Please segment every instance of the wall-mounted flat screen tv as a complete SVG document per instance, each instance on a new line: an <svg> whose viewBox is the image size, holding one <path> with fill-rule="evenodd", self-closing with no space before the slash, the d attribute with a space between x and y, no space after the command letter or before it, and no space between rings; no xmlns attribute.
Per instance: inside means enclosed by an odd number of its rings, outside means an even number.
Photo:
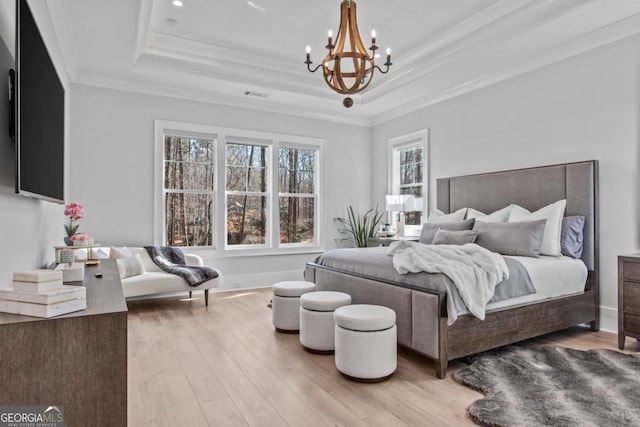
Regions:
<svg viewBox="0 0 640 427"><path fill-rule="evenodd" d="M32 13L26 0L16 0L16 52L15 95L16 193L48 200L64 204L64 133L65 91Z"/></svg>

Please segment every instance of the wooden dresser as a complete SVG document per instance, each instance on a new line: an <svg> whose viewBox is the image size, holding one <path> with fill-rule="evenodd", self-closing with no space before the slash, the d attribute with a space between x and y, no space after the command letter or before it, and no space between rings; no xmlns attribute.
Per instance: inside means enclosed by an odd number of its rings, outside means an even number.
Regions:
<svg viewBox="0 0 640 427"><path fill-rule="evenodd" d="M634 254L622 255L618 257L618 328L619 348L624 350L625 342L625 337L628 336L640 339L640 252Z"/></svg>
<svg viewBox="0 0 640 427"><path fill-rule="evenodd" d="M87 309L48 319L0 313L0 404L5 405L64 405L65 426L126 426L127 420L127 309L118 272L114 260L102 260L99 266L86 267L82 285L86 287ZM102 279L94 276L99 272L103 274Z"/></svg>

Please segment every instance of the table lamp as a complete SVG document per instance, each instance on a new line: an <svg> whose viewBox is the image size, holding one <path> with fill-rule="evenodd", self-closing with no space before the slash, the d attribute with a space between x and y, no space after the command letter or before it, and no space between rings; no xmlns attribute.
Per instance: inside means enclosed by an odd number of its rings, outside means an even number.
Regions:
<svg viewBox="0 0 640 427"><path fill-rule="evenodd" d="M399 220L396 227L398 237L404 237L405 216L405 212L409 212L413 211L422 210L421 206L417 206L417 198L413 195L406 194L402 195L385 195L386 210L390 212L399 212Z"/></svg>

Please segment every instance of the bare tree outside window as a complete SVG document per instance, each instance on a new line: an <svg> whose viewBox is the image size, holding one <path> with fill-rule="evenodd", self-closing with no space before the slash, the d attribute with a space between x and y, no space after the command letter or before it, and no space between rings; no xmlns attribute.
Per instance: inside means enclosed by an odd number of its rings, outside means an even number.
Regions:
<svg viewBox="0 0 640 427"><path fill-rule="evenodd" d="M320 185L321 180L319 163L324 142L320 139L307 137L166 121L156 121L156 131L161 137L154 149L157 157L156 173L163 179L156 184L160 193L155 203L154 228L158 229L154 235L159 244L186 247L207 247L219 254L229 251L248 251L260 253L279 248L317 247L321 244L319 237L318 209L322 205Z"/></svg>
<svg viewBox="0 0 640 427"><path fill-rule="evenodd" d="M411 146L399 149L399 174L400 194L410 194L416 197L423 197L423 149L421 145L413 145ZM405 225L420 225L422 212L417 211L415 212L409 212L405 213Z"/></svg>
<svg viewBox="0 0 640 427"><path fill-rule="evenodd" d="M244 143L228 142L226 146L226 191L227 225L227 245L262 245L266 243L267 235L268 183L268 146Z"/></svg>
<svg viewBox="0 0 640 427"><path fill-rule="evenodd" d="M165 237L166 244L172 246L211 246L213 241L213 224L212 220L214 193L214 161L215 139L202 139L178 136L164 136L164 185Z"/></svg>
<svg viewBox="0 0 640 427"><path fill-rule="evenodd" d="M279 151L278 179L279 185L280 243L313 243L315 239L315 220L316 198L315 178L316 158L316 150L281 147Z"/></svg>

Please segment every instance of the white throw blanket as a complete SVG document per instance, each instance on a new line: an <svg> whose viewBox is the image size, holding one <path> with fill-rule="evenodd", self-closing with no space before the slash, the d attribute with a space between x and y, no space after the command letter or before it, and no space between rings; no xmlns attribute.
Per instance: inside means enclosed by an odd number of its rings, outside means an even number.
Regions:
<svg viewBox="0 0 640 427"><path fill-rule="evenodd" d="M455 245L428 245L416 242L406 241L399 241L391 244L388 253L393 256L393 265L399 274L424 272L433 273L441 273L449 277L455 286L461 298L470 312L479 319L484 320L486 305L493 296L497 284L509 277L508 268L502 256L475 244ZM449 324L453 323L450 315Z"/></svg>

